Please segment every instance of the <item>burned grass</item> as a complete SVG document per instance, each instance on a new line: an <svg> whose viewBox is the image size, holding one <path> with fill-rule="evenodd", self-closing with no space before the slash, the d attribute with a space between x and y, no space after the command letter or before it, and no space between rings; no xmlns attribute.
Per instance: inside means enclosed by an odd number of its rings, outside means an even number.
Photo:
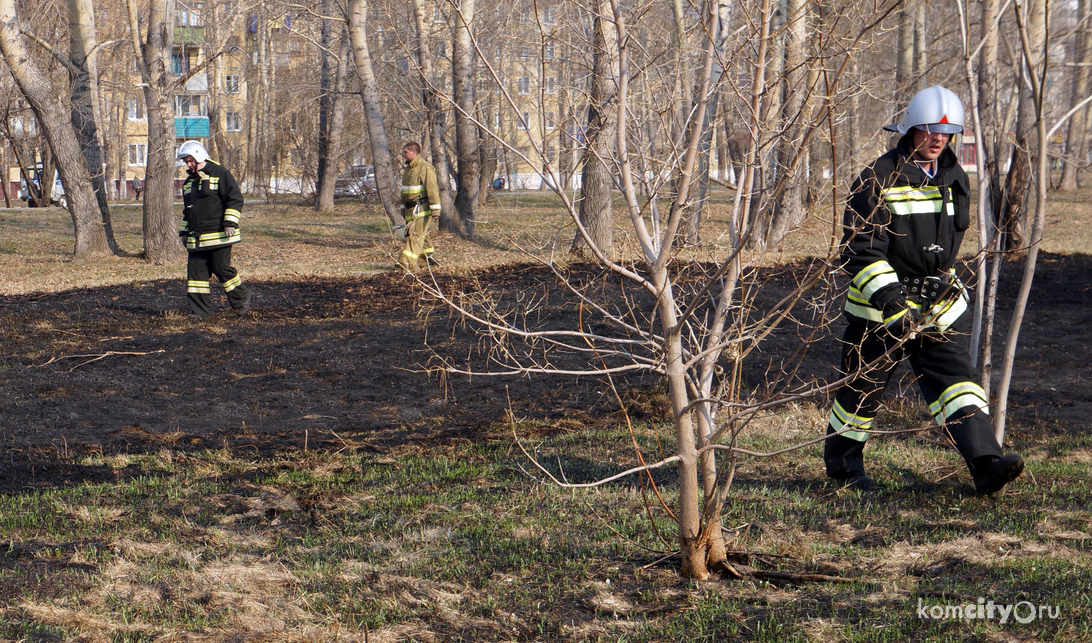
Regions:
<svg viewBox="0 0 1092 643"><path fill-rule="evenodd" d="M1092 575L1089 362L1092 266L1086 254L1052 254L1044 257L1025 330L1010 410L1009 444L1029 457L1027 474L995 498L978 498L958 457L932 432L887 436L870 443L870 464L882 490L871 495L830 487L822 476L818 446L766 459L741 459L723 521L737 565L760 573L743 581L685 582L671 559L676 530L643 478L633 477L579 493L543 484L511 433L555 476L579 483L633 467L635 439L647 461L673 451L664 395L655 378L621 378L617 383L634 435L605 381L536 376L513 379L443 376L433 369L437 355L485 360L490 353L471 327L422 298L419 287L396 273L380 271L383 229L372 230L344 213L324 222L276 208L255 214L254 251L237 262L259 295L252 316L192 322L181 316L180 267L61 266L61 276L40 277L63 287L23 289L10 269L0 309L3 450L0 465L0 639L111 641L967 641L1092 641ZM440 248L456 258L437 275L444 288L473 296L490 289L510 303L533 294L541 321L572 320L577 313L541 267L511 263L517 254L500 240L479 247L445 237ZM829 377L836 326L816 334L793 327L774 337L745 375L752 387L779 370L806 337L818 340L799 376ZM761 417L743 435L743 446L763 451L822 434L824 400ZM901 430L929 422L912 387L905 379L894 387L880 424ZM1028 603L1048 610L1033 620L955 617L955 610L981 599L1005 606ZM796 283L804 262L758 274L772 301ZM652 477L670 507L674 501L673 470L660 469ZM1005 267L1003 297L1011 302L1020 266ZM547 238L554 225L542 216L524 238Z"/></svg>

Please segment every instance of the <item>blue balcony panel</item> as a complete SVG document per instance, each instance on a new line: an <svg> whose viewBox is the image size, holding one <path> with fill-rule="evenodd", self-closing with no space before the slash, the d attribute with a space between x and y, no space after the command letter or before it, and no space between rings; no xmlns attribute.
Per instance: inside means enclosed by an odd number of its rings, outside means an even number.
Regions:
<svg viewBox="0 0 1092 643"><path fill-rule="evenodd" d="M194 138L208 138L210 130L209 119L205 116L199 117L187 117L175 119L176 133L176 137L189 139Z"/></svg>

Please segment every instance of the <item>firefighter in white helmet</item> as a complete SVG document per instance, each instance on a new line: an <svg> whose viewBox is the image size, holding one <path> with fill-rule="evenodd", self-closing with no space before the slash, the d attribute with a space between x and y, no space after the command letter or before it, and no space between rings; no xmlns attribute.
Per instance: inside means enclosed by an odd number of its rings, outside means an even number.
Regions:
<svg viewBox="0 0 1092 643"><path fill-rule="evenodd" d="M187 272L187 296L191 317L198 318L206 317L215 311L211 299L210 274L215 274L225 291L228 301L238 316L246 315L250 308L253 291L243 284L236 270L231 264L231 247L240 240L239 227L243 198L237 182L228 170L210 159L201 142L190 140L180 146L177 157L185 163L189 175L183 185L183 219L180 232L189 254Z"/></svg>
<svg viewBox="0 0 1092 643"><path fill-rule="evenodd" d="M836 392L823 453L828 477L866 491L878 486L864 470L863 450L887 384L898 363L908 358L933 417L967 463L977 493L992 494L1019 476L1025 463L1018 453L1003 454L989 421L987 399L971 360L968 337L970 322L967 291L954 272L960 246L970 222L968 179L949 145L952 135L963 132L964 112L959 98L945 87L933 86L914 95L901 122L884 128L902 134L896 146L863 170L853 185L843 220L842 263L852 280L844 307L848 325L842 343L841 376L852 378Z"/></svg>

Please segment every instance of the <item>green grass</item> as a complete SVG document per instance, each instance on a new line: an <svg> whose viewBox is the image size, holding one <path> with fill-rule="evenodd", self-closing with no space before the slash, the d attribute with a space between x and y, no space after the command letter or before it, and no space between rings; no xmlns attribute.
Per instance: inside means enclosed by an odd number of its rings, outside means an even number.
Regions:
<svg viewBox="0 0 1092 643"><path fill-rule="evenodd" d="M1053 433L1012 425L1009 442L1028 457L1027 474L995 498L975 497L964 464L934 435L889 436L870 441L866 457L882 491L870 495L832 487L823 479L818 446L767 459L742 458L722 517L729 545L742 565L760 570L842 577L852 582L776 583L759 579L689 582L677 573L674 524L642 478L634 476L588 490L568 490L544 483L502 426L486 440L375 451L363 444L259 458L249 451L161 452L143 455L80 454L75 463L114 472L116 481L0 495L0 639L18 641L319 640L492 641L845 641L1092 641L1092 435ZM317 218L301 205L248 207L237 261L246 278L293 279L311 276L355 276L386 269L394 246L377 207L340 205L335 214ZM13 257L0 272L0 293L13 294L183 277L182 266L150 266L137 259L117 258L80 266L72 264L67 214L54 209L0 211L5 236L0 252ZM503 192L482 217L477 245L444 235L438 243L447 270L468 270L520 258L517 245L541 245L565 224L549 194ZM636 465L629 431L599 426L569 431L531 422L516 425L524 444L551 475L574 482L591 482ZM1058 607L1060 617L1024 623L919 618L916 607L966 604L978 599ZM817 434L823 412L805 408L758 421L741 436L740 446L766 452ZM661 419L634 429L647 462L673 453L672 429ZM115 226L123 249L139 249L139 208L114 208ZM881 424L904 428L922 424L921 408L894 404ZM668 466L652 474L665 503L675 509L675 468ZM1053 252L1088 251L1087 237L1066 238L1048 233L1044 247ZM789 253L821 254L826 234L821 225L811 239L795 239ZM1064 220L1088 223L1091 211L1075 202ZM662 394L645 401L653 418L664 409ZM718 254L715 238L701 253Z"/></svg>
<svg viewBox="0 0 1092 643"><path fill-rule="evenodd" d="M518 470L529 466L504 434L493 440L439 450L308 452L261 460L225 450L83 459L135 475L117 482L1 497L0 586L12 600L0 612L0 638L38 640L106 635L111 640L151 640L168 633L265 631L274 640L296 640L290 631L332 639L370 634L413 640L667 641L960 641L1006 635L1065 641L1085 641L1092 618L1092 598L1074 588L1092 586L1091 541L1079 537L1088 520L1088 465L1032 461L1037 483L1026 477L997 499L969 495L967 483L905 483L906 471L937 465L958 469L955 454L913 439L879 440L869 448L873 471L886 487L877 495L834 489L822 481L817 452L742 463L724 518L732 550L748 552L756 569L843 576L855 582L779 585L759 580L687 583L669 562L655 562L673 546L673 525L652 499L654 520L669 544L657 541L639 481L632 479L581 492L539 484ZM569 452L569 475L598 476L625 466L629 432L597 430L534 438L544 465ZM1030 602L1058 607L1062 616L1029 624L919 619L916 601L941 606L981 596L1002 603ZM1043 439L1040 449L1089 454L1085 438ZM640 430L647 459L655 456L648 430ZM660 492L673 503L673 483L668 474Z"/></svg>

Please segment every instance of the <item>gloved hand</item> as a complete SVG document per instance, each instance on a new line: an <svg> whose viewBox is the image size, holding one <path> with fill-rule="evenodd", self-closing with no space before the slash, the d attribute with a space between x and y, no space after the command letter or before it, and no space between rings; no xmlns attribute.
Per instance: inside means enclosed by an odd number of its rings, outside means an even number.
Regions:
<svg viewBox="0 0 1092 643"><path fill-rule="evenodd" d="M904 287L900 284L892 284L874 293L871 299L872 305L883 313L885 327L894 337L901 338L913 332L921 324L921 316L917 308L910 306L906 300Z"/></svg>
<svg viewBox="0 0 1092 643"><path fill-rule="evenodd" d="M887 331L897 338L903 338L911 335L920 327L922 322L921 315L917 308L904 304L904 308L901 310L896 309L891 312L884 311L885 322L884 324Z"/></svg>
<svg viewBox="0 0 1092 643"><path fill-rule="evenodd" d="M180 238L184 238L188 236L189 236L189 234L188 230L180 230L178 234Z"/></svg>

